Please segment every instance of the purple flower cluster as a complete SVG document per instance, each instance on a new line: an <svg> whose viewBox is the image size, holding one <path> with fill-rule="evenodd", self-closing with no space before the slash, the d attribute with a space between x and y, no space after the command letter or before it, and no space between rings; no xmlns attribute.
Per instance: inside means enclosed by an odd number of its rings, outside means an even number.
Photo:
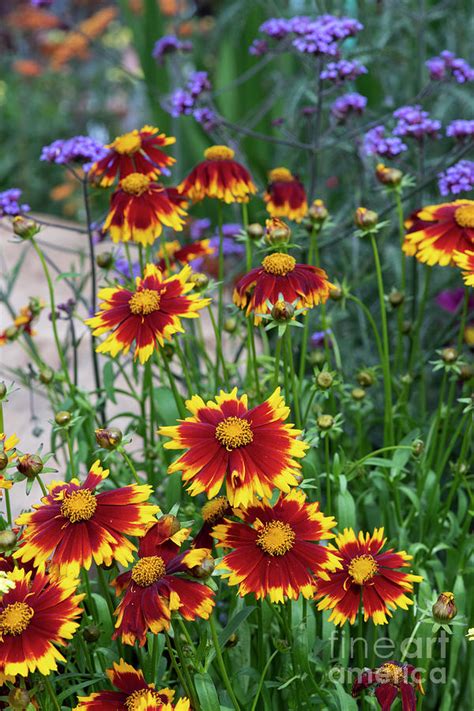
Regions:
<svg viewBox="0 0 474 711"><path fill-rule="evenodd" d="M207 107L197 108L193 111L193 115L195 119L203 128L206 132L210 132L215 129L219 122L219 120L215 112L211 109Z"/></svg>
<svg viewBox="0 0 474 711"><path fill-rule="evenodd" d="M445 50L441 54L426 61L426 65L429 71L431 80L442 80L451 76L459 83L465 83L474 80L474 69L464 59L456 57L452 52Z"/></svg>
<svg viewBox="0 0 474 711"><path fill-rule="evenodd" d="M367 69L364 65L357 61L343 60L339 60L341 61L328 63L320 75L321 79L331 81L338 84L346 80L354 80L359 76L367 73Z"/></svg>
<svg viewBox="0 0 474 711"><path fill-rule="evenodd" d="M446 290L439 292L435 299L437 304L444 310L450 313L456 313L464 300L465 292L464 288L460 287L460 288ZM474 310L474 295L469 298L468 307L469 311Z"/></svg>
<svg viewBox="0 0 474 711"><path fill-rule="evenodd" d="M461 160L438 175L438 184L441 196L446 196L450 194L456 195L462 192L470 192L474 187L474 162L466 160Z"/></svg>
<svg viewBox="0 0 474 711"><path fill-rule="evenodd" d="M249 53L254 56L258 57L267 54L269 50L269 46L267 41L263 39L255 39L252 43L249 48Z"/></svg>
<svg viewBox="0 0 474 711"><path fill-rule="evenodd" d="M474 137L474 120L469 120L459 119L457 120L453 120L448 126L446 130L446 136L454 138L460 140L471 137Z"/></svg>
<svg viewBox="0 0 474 711"><path fill-rule="evenodd" d="M43 147L40 158L40 160L62 165L75 162L83 164L83 169L87 172L95 162L105 157L108 151L103 144L88 136L76 136L69 139L59 139L48 145Z"/></svg>
<svg viewBox="0 0 474 711"><path fill-rule="evenodd" d="M331 106L331 114L340 122L344 122L349 115L354 113L359 115L362 114L366 107L368 98L356 92L352 92L344 95L335 100Z"/></svg>
<svg viewBox="0 0 474 711"><path fill-rule="evenodd" d="M48 8L53 4L53 0L30 0L30 2L33 7L40 8Z"/></svg>
<svg viewBox="0 0 474 711"><path fill-rule="evenodd" d="M338 17L331 15L322 15L313 19L307 16L296 16L290 19L280 18L271 18L260 26L259 31L275 40L281 40L290 36L296 35L292 40L292 46L300 52L310 54L327 55L337 57L339 53L338 43L362 30L363 26L357 20L347 17Z"/></svg>
<svg viewBox="0 0 474 711"><path fill-rule="evenodd" d="M398 121L393 131L394 136L408 137L412 137L419 140L425 137L435 138L439 136L439 131L441 128L441 122L430 118L428 112L422 110L421 105L415 105L411 106L404 106L396 110L393 115Z"/></svg>
<svg viewBox="0 0 474 711"><path fill-rule="evenodd" d="M364 137L363 142L363 152L367 155L375 155L387 158L392 158L407 150L407 147L398 137L386 136L384 125L378 125L367 132Z"/></svg>
<svg viewBox="0 0 474 711"><path fill-rule="evenodd" d="M21 189L16 188L12 188L0 193L0 218L6 215L11 216L15 216L26 212L30 210L30 206L28 204L20 202L22 193Z"/></svg>
<svg viewBox="0 0 474 711"><path fill-rule="evenodd" d="M188 115L192 114L195 108L196 102L204 92L211 90L211 84L207 72L201 71L197 72L193 72L189 79L185 88L180 88L174 91L171 97L171 107L170 112L172 116L177 117L183 115Z"/></svg>
<svg viewBox="0 0 474 711"><path fill-rule="evenodd" d="M223 241L223 252L225 257L242 257L245 253L245 248L242 243L236 242L235 236L239 234L242 229L242 225L235 223L227 223L222 225ZM190 234L192 239L201 239L210 226L210 220L205 219L197 220L191 225ZM214 255L218 254L220 239L218 234L214 234L209 241L209 247L214 249ZM204 258L200 257L193 260L191 265L194 271L199 271L203 268L204 262Z"/></svg>
<svg viewBox="0 0 474 711"><path fill-rule="evenodd" d="M172 54L179 52L188 52L192 51L192 43L189 41L183 41L174 35L165 35L156 41L152 53L153 58L160 64L163 64L166 56Z"/></svg>

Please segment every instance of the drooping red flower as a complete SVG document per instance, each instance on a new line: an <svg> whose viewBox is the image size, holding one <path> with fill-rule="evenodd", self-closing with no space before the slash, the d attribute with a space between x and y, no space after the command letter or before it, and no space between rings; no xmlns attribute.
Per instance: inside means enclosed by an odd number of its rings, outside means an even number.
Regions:
<svg viewBox="0 0 474 711"><path fill-rule="evenodd" d="M269 172L269 183L264 194L264 199L267 210L272 217L286 217L299 223L304 218L308 210L307 197L303 184L286 168L280 167L274 169Z"/></svg>
<svg viewBox="0 0 474 711"><path fill-rule="evenodd" d="M401 699L402 711L416 711L417 700L415 690L424 693L419 673L411 664L394 661L388 661L375 670L363 671L353 683L352 694L356 698L366 689L375 685L375 695L380 705L382 711L390 711L393 703L399 695Z"/></svg>
<svg viewBox="0 0 474 711"><path fill-rule="evenodd" d="M195 202L201 201L206 197L222 200L226 203L247 202L250 195L256 193L256 188L247 169L234 159L235 152L226 146L216 145L205 150L204 154L205 160L198 164L180 184L177 189L184 195Z"/></svg>

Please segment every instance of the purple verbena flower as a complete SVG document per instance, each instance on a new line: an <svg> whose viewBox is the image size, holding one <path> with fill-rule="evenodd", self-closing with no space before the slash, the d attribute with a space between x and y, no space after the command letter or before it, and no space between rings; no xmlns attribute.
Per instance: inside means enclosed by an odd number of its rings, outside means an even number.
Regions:
<svg viewBox="0 0 474 711"><path fill-rule="evenodd" d="M332 347L332 343L331 336L332 333L330 329L325 329L327 330L317 331L312 334L310 338L310 346L313 348L319 348L325 345L325 341L329 345L327 346Z"/></svg>
<svg viewBox="0 0 474 711"><path fill-rule="evenodd" d="M159 63L164 64L164 56L175 53L181 50L182 42L174 35L165 35L156 41L152 53L153 58Z"/></svg>
<svg viewBox="0 0 474 711"><path fill-rule="evenodd" d="M351 114L362 114L366 107L368 98L356 92L352 92L344 95L335 100L331 106L331 113L338 121L342 122Z"/></svg>
<svg viewBox="0 0 474 711"><path fill-rule="evenodd" d="M282 39L288 35L291 31L291 21L284 18L271 18L266 21L259 27L259 31L264 34L275 39Z"/></svg>
<svg viewBox="0 0 474 711"><path fill-rule="evenodd" d="M388 158L392 158L407 150L407 146L397 137L387 137L385 134L385 129L382 124L371 129L365 134L363 142L363 152L367 155L376 155Z"/></svg>
<svg viewBox="0 0 474 711"><path fill-rule="evenodd" d="M354 80L359 76L367 73L367 68L358 61L340 60L341 61L328 63L320 75L321 79L329 80L335 83L340 83L346 80Z"/></svg>
<svg viewBox="0 0 474 711"><path fill-rule="evenodd" d="M249 53L254 56L262 56L268 53L269 49L269 46L267 41L263 39L255 39L252 43L249 48Z"/></svg>
<svg viewBox="0 0 474 711"><path fill-rule="evenodd" d="M49 8L53 4L53 0L30 0L30 4L34 7L43 9L44 8Z"/></svg>
<svg viewBox="0 0 474 711"><path fill-rule="evenodd" d="M11 216L15 216L27 212L31 209L28 204L20 202L22 193L22 190L18 188L11 188L0 193L0 218L6 215Z"/></svg>
<svg viewBox="0 0 474 711"><path fill-rule="evenodd" d="M460 119L456 120L453 120L448 126L446 130L446 135L460 140L470 137L474 137L474 120L469 120Z"/></svg>
<svg viewBox="0 0 474 711"><path fill-rule="evenodd" d="M193 111L193 115L196 121L203 126L204 130L209 132L213 130L218 125L219 121L217 116L215 112L211 109L207 107L201 107L203 108L198 108Z"/></svg>
<svg viewBox="0 0 474 711"><path fill-rule="evenodd" d="M337 57L339 53L338 43L360 31L363 27L358 21L352 18L329 15L322 15L313 19L307 16L296 16L290 19L282 18L271 18L262 24L259 29L266 36L277 40L281 40L292 34L297 36L293 39L292 44L299 52L316 55L326 55ZM258 45L253 44L251 50L252 54L258 52Z"/></svg>
<svg viewBox="0 0 474 711"><path fill-rule="evenodd" d="M429 71L431 80L441 80L450 75L459 83L465 83L470 81L474 81L474 69L469 65L467 61L461 58L457 58L453 53L448 50L444 50L439 56L427 60L426 65Z"/></svg>
<svg viewBox="0 0 474 711"><path fill-rule="evenodd" d="M463 287L454 289L450 289L442 291L436 296L436 303L444 310L450 313L456 313L458 310L464 299L465 291ZM468 304L468 310L474 310L474 295L471 295Z"/></svg>
<svg viewBox="0 0 474 711"><path fill-rule="evenodd" d="M209 80L208 73L204 71L197 71L193 72L189 79L186 87L188 91L194 99L198 98L203 92L211 90L211 84Z"/></svg>
<svg viewBox="0 0 474 711"><path fill-rule="evenodd" d="M422 110L421 105L414 105L412 106L403 106L396 110L393 115L398 120L393 132L394 136L408 137L412 137L419 140L425 137L429 137L434 138L439 137L439 131L441 128L441 121L430 118L428 112Z"/></svg>
<svg viewBox="0 0 474 711"><path fill-rule="evenodd" d="M88 136L75 136L68 139L59 139L48 145L43 147L40 158L40 160L62 165L73 163L81 163L86 173L95 162L105 157L108 153L107 149L103 144Z"/></svg>
<svg viewBox="0 0 474 711"><path fill-rule="evenodd" d="M118 249L114 264L115 270L119 276L119 282L122 283L125 281L134 279L141 274L141 270L139 262L132 262L130 270L130 264L123 251L121 248Z"/></svg>
<svg viewBox="0 0 474 711"><path fill-rule="evenodd" d="M191 240L198 240L202 239L211 226L211 220L208 218L199 218L192 221L189 228Z"/></svg>
<svg viewBox="0 0 474 711"><path fill-rule="evenodd" d="M192 95L187 91L181 88L175 90L171 96L171 105L170 112L173 117L178 117L184 115L190 115L193 110L195 101Z"/></svg>
<svg viewBox="0 0 474 711"><path fill-rule="evenodd" d="M450 194L456 195L462 192L470 192L474 187L474 162L466 160L461 160L438 175L438 184L441 196L446 196Z"/></svg>

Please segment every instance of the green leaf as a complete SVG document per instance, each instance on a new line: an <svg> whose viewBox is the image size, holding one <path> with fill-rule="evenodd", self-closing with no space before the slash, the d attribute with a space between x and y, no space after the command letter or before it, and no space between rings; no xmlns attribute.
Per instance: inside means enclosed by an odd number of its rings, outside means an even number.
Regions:
<svg viewBox="0 0 474 711"><path fill-rule="evenodd" d="M106 394L108 399L116 405L115 390L115 377L113 369L113 365L111 361L105 363L103 370L103 383Z"/></svg>
<svg viewBox="0 0 474 711"><path fill-rule="evenodd" d="M207 711L220 711L220 705L219 700L215 686L209 674L205 673L199 673L194 675L194 682L201 706Z"/></svg>

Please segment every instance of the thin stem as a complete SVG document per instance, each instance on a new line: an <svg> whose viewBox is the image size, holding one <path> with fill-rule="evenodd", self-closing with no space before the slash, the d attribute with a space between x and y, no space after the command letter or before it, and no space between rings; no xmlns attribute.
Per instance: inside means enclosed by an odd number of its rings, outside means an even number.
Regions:
<svg viewBox="0 0 474 711"><path fill-rule="evenodd" d="M294 413L295 415L295 420L297 428L301 428L301 421L300 402L294 366L290 327L288 327L285 335L286 345L286 353L292 392Z"/></svg>
<svg viewBox="0 0 474 711"><path fill-rule="evenodd" d="M279 381L280 362L281 358L282 342L283 339L278 336L277 339L275 354L274 374L273 383L273 388L274 390L278 387Z"/></svg>
<svg viewBox="0 0 474 711"><path fill-rule="evenodd" d="M192 691L188 688L188 684L178 663L172 645L170 636L166 632L165 634L167 647L170 658L171 664L177 675L182 687L189 698L193 697Z"/></svg>
<svg viewBox="0 0 474 711"><path fill-rule="evenodd" d="M211 305L209 305L208 310L212 326L214 331L216 344L216 355L215 372L216 390L218 385L219 379L219 362L221 363L223 372L224 380L227 388L229 388L229 378L225 361L222 349L222 344L214 314Z"/></svg>
<svg viewBox="0 0 474 711"><path fill-rule="evenodd" d="M346 298L356 304L364 313L373 331L376 342L377 349L380 361L382 363L384 355L384 352L381 339L378 330L376 323L369 310L363 302L359 299L351 294L349 294Z"/></svg>
<svg viewBox="0 0 474 711"><path fill-rule="evenodd" d="M177 389L174 377L172 375L169 363L164 353L161 352L162 360L168 379L175 401L180 417L184 419L186 416L186 411L184 405L183 400Z"/></svg>
<svg viewBox="0 0 474 711"><path fill-rule="evenodd" d="M71 476L73 479L76 475L74 456L73 448L70 433L67 426L64 431L65 431L65 435L69 456L71 472Z"/></svg>
<svg viewBox="0 0 474 711"><path fill-rule="evenodd" d="M262 671L259 681L255 696L253 703L251 707L251 711L255 711L263 686L265 678L272 661L278 653L278 650L275 650L268 659Z"/></svg>
<svg viewBox="0 0 474 711"><path fill-rule="evenodd" d="M44 676L43 679L45 686L54 708L58 711L61 711L61 707L58 701L54 690L50 680L50 676Z"/></svg>
<svg viewBox="0 0 474 711"><path fill-rule="evenodd" d="M250 362L254 377L256 393L260 401L261 398L260 386L257 359L256 356L256 350L254 332L254 328L252 324L253 315L251 315L246 319L247 325L247 339L248 361Z"/></svg>
<svg viewBox="0 0 474 711"><path fill-rule="evenodd" d="M218 287L218 333L219 339L222 339L224 305L224 244L223 225L222 206L219 200L217 206L218 231L219 239L218 262L218 280L219 284Z"/></svg>
<svg viewBox="0 0 474 711"><path fill-rule="evenodd" d="M120 454L128 466L137 484L142 484L142 482L131 459L126 452L122 447L118 447L117 450Z"/></svg>
<svg viewBox="0 0 474 711"><path fill-rule="evenodd" d="M217 661L221 677L234 707L235 711L240 711L240 707L232 687L223 658L219 643L217 631L213 614L209 619L210 628Z"/></svg>

